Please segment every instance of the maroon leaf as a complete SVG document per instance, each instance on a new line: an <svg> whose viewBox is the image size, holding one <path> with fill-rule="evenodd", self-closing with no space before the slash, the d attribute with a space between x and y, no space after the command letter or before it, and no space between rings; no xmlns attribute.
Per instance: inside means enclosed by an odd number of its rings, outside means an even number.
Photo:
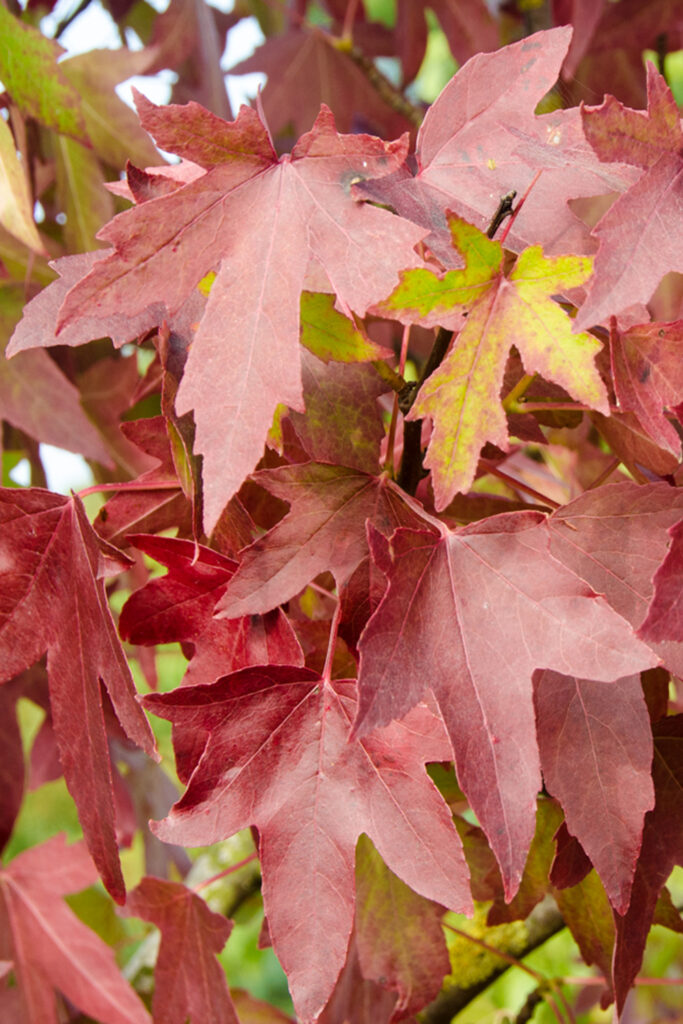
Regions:
<svg viewBox="0 0 683 1024"><path fill-rule="evenodd" d="M138 96L142 124L163 147L202 164L208 173L176 190L119 215L100 233L114 248L68 293L60 313L60 331L93 316L104 323L123 306L133 318L161 300L172 316L209 271L218 271L188 357L176 404L179 415L195 409L196 451L204 456L204 512L207 531L214 526L222 510L259 459L278 402L302 409L299 349L299 300L311 259L322 268L341 302L362 314L394 287L399 269L419 263L413 248L424 232L382 210L354 203L349 194L351 181L389 173L403 163L406 142L384 143L366 136L339 136L330 111L323 107L311 132L301 138L291 153L278 161L256 111L243 107L235 122L225 122L195 104L159 108Z"/></svg>
<svg viewBox="0 0 683 1024"><path fill-rule="evenodd" d="M355 843L362 831L370 837L386 863L399 877L423 896L463 911L471 906L464 857L446 807L424 771L423 762L449 756L441 725L426 708L360 742L348 742L348 731L357 707L353 682L326 682L315 673L297 667L245 669L209 686L183 687L169 694L148 696L144 701L153 712L187 728L197 727L210 733L206 748L182 799L155 831L162 839L196 846L218 841L251 824L259 829L264 901L273 946L285 969L298 1013L307 1022L320 1012L331 993L345 959L353 920Z"/></svg>
<svg viewBox="0 0 683 1024"><path fill-rule="evenodd" d="M66 781L77 806L89 849L107 887L117 901L124 902L125 890L116 847L112 785L100 683L102 679L125 733L150 754L154 754L154 738L136 698L133 681L111 617L102 580L105 570L105 557L121 556L96 538L78 498L69 499L41 490L0 490L0 562L3 574L3 600L0 609L0 646L3 682L32 664L47 650L51 710Z"/></svg>
<svg viewBox="0 0 683 1024"><path fill-rule="evenodd" d="M628 906L634 871L640 849L644 815L654 805L654 791L651 778L652 744L649 717L643 696L639 676L629 676L611 683L597 682L547 671L536 674L534 692L538 742L544 779L548 791L558 799L564 810L569 833L576 837L600 876L612 906L622 914Z"/></svg>
<svg viewBox="0 0 683 1024"><path fill-rule="evenodd" d="M623 409L634 413L656 443L680 458L681 440L677 432L663 414L666 409L673 410L683 399L682 355L683 351L683 320L668 324L656 323L641 324L621 333L613 327L610 332L610 341L614 387L619 404Z"/></svg>
<svg viewBox="0 0 683 1024"><path fill-rule="evenodd" d="M645 620L638 630L638 635L647 642L654 642L671 640L681 643L683 636L683 520L668 530L671 540L671 546L664 560L658 569L653 579L654 595Z"/></svg>
<svg viewBox="0 0 683 1024"><path fill-rule="evenodd" d="M683 493L665 483L640 485L625 481L587 492L554 513L549 520L552 553L600 594L636 628L643 622L653 595L653 576L666 555L669 538L667 529L680 520L683 509ZM669 669L683 675L683 644L679 641L666 641L652 645ZM634 665L625 670L630 675Z"/></svg>
<svg viewBox="0 0 683 1024"><path fill-rule="evenodd" d="M162 1024L239 1024L231 998L223 968L216 959L230 935L232 925L225 917L210 910L204 900L182 884L146 876L128 896L124 913L149 921L161 930L161 943L156 966L153 1005L154 1021Z"/></svg>
<svg viewBox="0 0 683 1024"><path fill-rule="evenodd" d="M630 906L623 916L616 915L616 941L613 966L613 981L617 1008L620 1013L625 999L641 965L643 952L658 898L661 890L675 864L683 865L683 831L680 826L683 819L683 714L663 719L653 726L655 751L653 766L653 777L656 794L655 808L646 815L642 848L635 875Z"/></svg>
<svg viewBox="0 0 683 1024"><path fill-rule="evenodd" d="M361 637L360 696L356 733L361 735L405 713L429 688L433 691L452 740L459 781L499 861L508 899L517 891L534 828L536 794L541 782L534 728L531 676L535 668L545 667L609 681L640 666L652 665L655 657L638 642L622 618L550 555L546 521L538 512L504 514L452 533L443 526L441 537L404 529L398 530L391 541L393 561L388 590Z"/></svg>
<svg viewBox="0 0 683 1024"><path fill-rule="evenodd" d="M21 1020L31 1024L57 1024L54 990L61 992L85 1014L104 1024L150 1024L151 1018L130 986L119 973L112 950L92 931L77 919L62 898L65 894L79 891L95 882L97 874L83 844L67 847L62 836L58 836L20 854L0 873L0 959L11 959L19 993Z"/></svg>
<svg viewBox="0 0 683 1024"><path fill-rule="evenodd" d="M317 463L308 463L257 472L252 478L279 498L290 502L291 512L271 530L242 553L240 565L217 609L220 614L233 617L268 610L291 598L316 576L326 570L331 571L339 584L347 580L367 554L366 521L370 520L376 530L389 536L397 526L418 526L422 521L403 491L387 478L368 475L357 470Z"/></svg>

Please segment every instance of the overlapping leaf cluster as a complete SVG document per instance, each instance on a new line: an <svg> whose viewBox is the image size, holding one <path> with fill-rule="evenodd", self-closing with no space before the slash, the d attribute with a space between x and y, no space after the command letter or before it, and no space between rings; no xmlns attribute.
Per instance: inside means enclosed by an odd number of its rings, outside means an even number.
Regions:
<svg viewBox="0 0 683 1024"><path fill-rule="evenodd" d="M438 996L449 967L442 913L487 913L490 926L523 919L548 895L585 956L605 973L603 1001L624 1009L654 920L683 931L665 883L683 856L682 556L683 288L682 130L674 98L663 76L648 64L646 111L629 95L578 108L579 80L590 81L605 36L628 57L638 46L606 16L531 34L498 50L498 26L483 3L430 3L462 67L427 111L418 132L383 140L420 119L403 94L368 72L368 57L394 47L407 84L422 63L424 4L399 3L393 33L368 19L346 3L328 3L329 33L302 23L277 32L238 71L269 70L260 105L232 114L199 57L226 24L198 20L197 5L172 4L139 57L119 55L107 75L161 67L180 54L198 70L193 101L159 106L137 94L138 126L91 87L88 57L57 62L55 45L0 6L11 53L48 68L51 102L40 103L10 58L0 68L11 115L54 132L54 179L42 198L67 217L62 237L35 226L16 134L0 119L0 162L14 205L0 208L4 340L9 358L0 376L0 412L15 431L84 453L113 493L91 523L81 501L37 486L0 492L1 831L8 840L21 804L25 763L14 705L26 696L46 711L30 769L40 779L64 773L86 841L70 851L57 839L14 858L0 874L0 960L7 964L0 1008L19 1022L57 1021L55 992L105 1024L150 1019L100 940L67 910L61 898L100 877L122 912L161 930L152 1011L155 1021L237 1021L241 1012L216 961L232 927L177 876L189 867L179 847L207 847L251 828L262 876L264 934L283 966L299 1021L410 1020ZM178 642L188 664L181 686L137 699L129 659L156 690L155 646ZM162 771L144 710L171 723L180 798ZM139 829L145 836L148 877L127 893L119 855ZM98 134L102 119L130 140L126 179L100 189L100 163L116 168L120 153ZM77 164L100 204L63 184ZM317 91L299 75L313 57L327 71ZM495 210L511 191L517 205L501 232ZM132 589L115 624L108 598L122 586ZM20 279L27 274L40 286L22 312ZM164 163L147 136L180 162ZM70 934L68 954L54 939L57 930Z"/></svg>

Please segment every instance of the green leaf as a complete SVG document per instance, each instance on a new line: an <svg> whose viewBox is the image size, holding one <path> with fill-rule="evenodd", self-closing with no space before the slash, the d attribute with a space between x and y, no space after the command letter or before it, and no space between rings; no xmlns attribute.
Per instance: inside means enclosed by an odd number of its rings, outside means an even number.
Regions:
<svg viewBox="0 0 683 1024"><path fill-rule="evenodd" d="M301 342L313 355L327 363L331 361L346 362L362 362L382 359L391 353L366 338L359 332L351 321L334 307L335 296L331 294L306 292L301 293L300 315L301 319Z"/></svg>
<svg viewBox="0 0 683 1024"><path fill-rule="evenodd" d="M44 125L89 144L78 91L67 80L57 62L58 57L65 52L59 44L45 37L37 30L19 21L0 5L0 79L13 100L24 114L34 117Z"/></svg>

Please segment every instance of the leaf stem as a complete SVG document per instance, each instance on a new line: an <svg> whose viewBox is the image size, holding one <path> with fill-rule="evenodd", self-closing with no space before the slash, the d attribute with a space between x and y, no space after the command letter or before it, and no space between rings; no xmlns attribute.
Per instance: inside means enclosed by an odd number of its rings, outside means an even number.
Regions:
<svg viewBox="0 0 683 1024"><path fill-rule="evenodd" d="M171 491L180 489L180 484L166 483L143 482L137 481L126 481L122 482L101 483L89 486L76 493L80 499L92 493L118 491L124 492L143 491Z"/></svg>
<svg viewBox="0 0 683 1024"><path fill-rule="evenodd" d="M520 398L526 391L535 377L535 374L527 375L521 377L517 383L510 391L504 399L502 405L505 412L515 412L519 411L515 406Z"/></svg>
<svg viewBox="0 0 683 1024"><path fill-rule="evenodd" d="M605 468L593 482L586 487L585 490L590 490L599 486L604 483L620 464L622 460L615 455Z"/></svg>
<svg viewBox="0 0 683 1024"><path fill-rule="evenodd" d="M514 209L499 240L501 245L503 245L515 220L519 214L529 194L541 175L543 168L537 171L526 191Z"/></svg>
<svg viewBox="0 0 683 1024"><path fill-rule="evenodd" d="M254 850L249 856L225 869L217 874L207 879L200 882L193 887L193 892L198 892L221 879L230 875L257 858L257 854Z"/></svg>
<svg viewBox="0 0 683 1024"><path fill-rule="evenodd" d="M331 677L334 653L341 616L341 602L338 598L334 614L331 622L326 657L322 677L325 683L329 684L331 681Z"/></svg>
<svg viewBox="0 0 683 1024"><path fill-rule="evenodd" d="M590 407L580 403L568 402L564 403L544 402L527 402L524 401L512 403L512 407L506 409L506 411L515 412L542 412L565 411L576 411L585 412L590 411Z"/></svg>
<svg viewBox="0 0 683 1024"><path fill-rule="evenodd" d="M341 38L350 42L352 42L353 34L353 25L355 20L359 2L359 0L348 0L347 6L344 19Z"/></svg>
<svg viewBox="0 0 683 1024"><path fill-rule="evenodd" d="M521 491L535 498L550 508L554 509L558 509L562 506L557 502L506 473L500 470L491 462L487 458L480 457L480 463L486 470L490 474L500 479L509 484L513 489Z"/></svg>

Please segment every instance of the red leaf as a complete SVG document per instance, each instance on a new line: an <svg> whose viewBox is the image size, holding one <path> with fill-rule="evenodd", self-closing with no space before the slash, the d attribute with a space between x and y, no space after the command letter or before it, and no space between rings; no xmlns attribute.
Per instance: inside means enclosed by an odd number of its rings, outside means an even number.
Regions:
<svg viewBox="0 0 683 1024"><path fill-rule="evenodd" d="M647 642L652 641L656 642L669 640L682 642L683 634L683 520L668 531L671 538L671 546L664 560L658 569L653 579L654 595L645 620L638 630L638 635Z"/></svg>
<svg viewBox="0 0 683 1024"><path fill-rule="evenodd" d="M558 799L564 810L569 833L577 838L599 874L611 903L619 913L628 907L635 866L640 850L644 815L655 803L651 776L652 744L649 717L643 696L639 676L630 676L609 684L546 671L536 675L534 691L538 741L544 779L548 791Z"/></svg>
<svg viewBox="0 0 683 1024"><path fill-rule="evenodd" d="M360 735L406 713L429 688L434 693L453 744L458 779L500 863L508 900L517 892L533 831L540 774L535 734L531 678L534 668L546 667L608 681L655 660L608 605L550 555L546 520L536 512L503 514L451 533L444 526L441 538L400 528L391 540L394 562L387 591L360 640L359 713L355 731Z"/></svg>
<svg viewBox="0 0 683 1024"><path fill-rule="evenodd" d="M154 1021L161 1024L239 1024L222 967L216 959L230 935L233 926L225 917L210 910L204 900L182 884L146 876L129 895L123 913L127 916L137 916L154 924L161 930L161 942L156 966L153 1005Z"/></svg>
<svg viewBox="0 0 683 1024"><path fill-rule="evenodd" d="M292 597L321 572L331 570L339 584L346 581L367 554L366 521L370 520L377 530L389 536L397 526L417 526L422 522L409 498L389 478L371 476L354 469L317 463L308 463L257 472L252 478L279 498L290 502L290 513L271 530L242 553L240 565L217 608L219 614L233 617L271 609Z"/></svg>
<svg viewBox="0 0 683 1024"><path fill-rule="evenodd" d="M683 492L664 483L642 485L625 482L604 486L586 493L557 511L549 519L552 553L597 592L603 594L612 607L636 628L643 622L653 595L653 576L666 555L669 541L668 528L680 520L683 509ZM679 675L683 675L683 644L679 641L664 641L651 644L669 669ZM625 670L632 673L634 665Z"/></svg>
<svg viewBox="0 0 683 1024"><path fill-rule="evenodd" d="M92 931L80 922L63 901L63 895L79 891L96 881L96 871L82 844L67 847L62 836L57 836L18 855L0 874L0 958L12 959L21 1002L21 1020L27 1024L58 1024L53 990L60 991L85 1014L104 1024L150 1024L150 1017L136 994L119 973L112 950Z"/></svg>
<svg viewBox="0 0 683 1024"><path fill-rule="evenodd" d="M1 676L3 682L32 664L47 650L51 709L66 781L77 806L89 849L108 889L119 903L124 901L125 891L115 839L113 795L100 683L102 679L124 732L148 753L154 754L154 739L136 697L133 681L111 617L102 580L106 566L103 557L118 553L96 537L77 498L68 499L37 488L23 491L1 489L0 494L0 564L3 576L3 601L0 610L0 640Z"/></svg>
<svg viewBox="0 0 683 1024"><path fill-rule="evenodd" d="M448 810L423 769L424 762L449 756L441 725L426 708L362 741L348 742L348 731L357 707L353 682L326 683L317 674L302 668L273 667L243 670L209 686L183 687L172 693L145 697L148 708L186 729L196 727L209 733L207 746L182 799L155 831L163 840L198 846L221 840L252 824L259 829L264 901L273 945L287 974L295 1005L303 1020L312 1020L328 1000L346 957L354 910L354 857L356 841L363 831L370 837L390 869L423 896L463 911L471 907L465 862Z"/></svg>
<svg viewBox="0 0 683 1024"><path fill-rule="evenodd" d="M292 152L278 161L256 112L244 106L235 122L226 122L193 103L159 108L138 96L142 123L163 147L204 165L208 173L176 190L118 215L100 234L115 247L68 294L61 309L60 330L79 323L83 317L109 318L123 307L131 317L162 300L172 316L210 270L218 272L189 354L175 406L179 415L195 409L196 451L204 456L204 507L207 532L215 525L226 503L258 461L278 402L302 409L299 349L299 300L310 261L321 267L341 302L362 314L395 285L399 269L419 264L413 247L425 232L381 209L355 203L349 196L351 181L386 174L402 165L407 142L385 143L367 136L339 136L329 109L323 107L312 130L298 141Z"/></svg>
<svg viewBox="0 0 683 1024"><path fill-rule="evenodd" d="M648 301L662 278L669 271L683 271L683 249L680 232L671 229L683 216L683 161L680 154L683 138L676 103L665 81L652 64L647 64L648 116L625 107L609 96L601 107L582 109L584 132L601 160L628 162L645 169L634 185L615 202L593 230L600 243L588 296L576 317L576 330L584 330L635 303Z"/></svg>

